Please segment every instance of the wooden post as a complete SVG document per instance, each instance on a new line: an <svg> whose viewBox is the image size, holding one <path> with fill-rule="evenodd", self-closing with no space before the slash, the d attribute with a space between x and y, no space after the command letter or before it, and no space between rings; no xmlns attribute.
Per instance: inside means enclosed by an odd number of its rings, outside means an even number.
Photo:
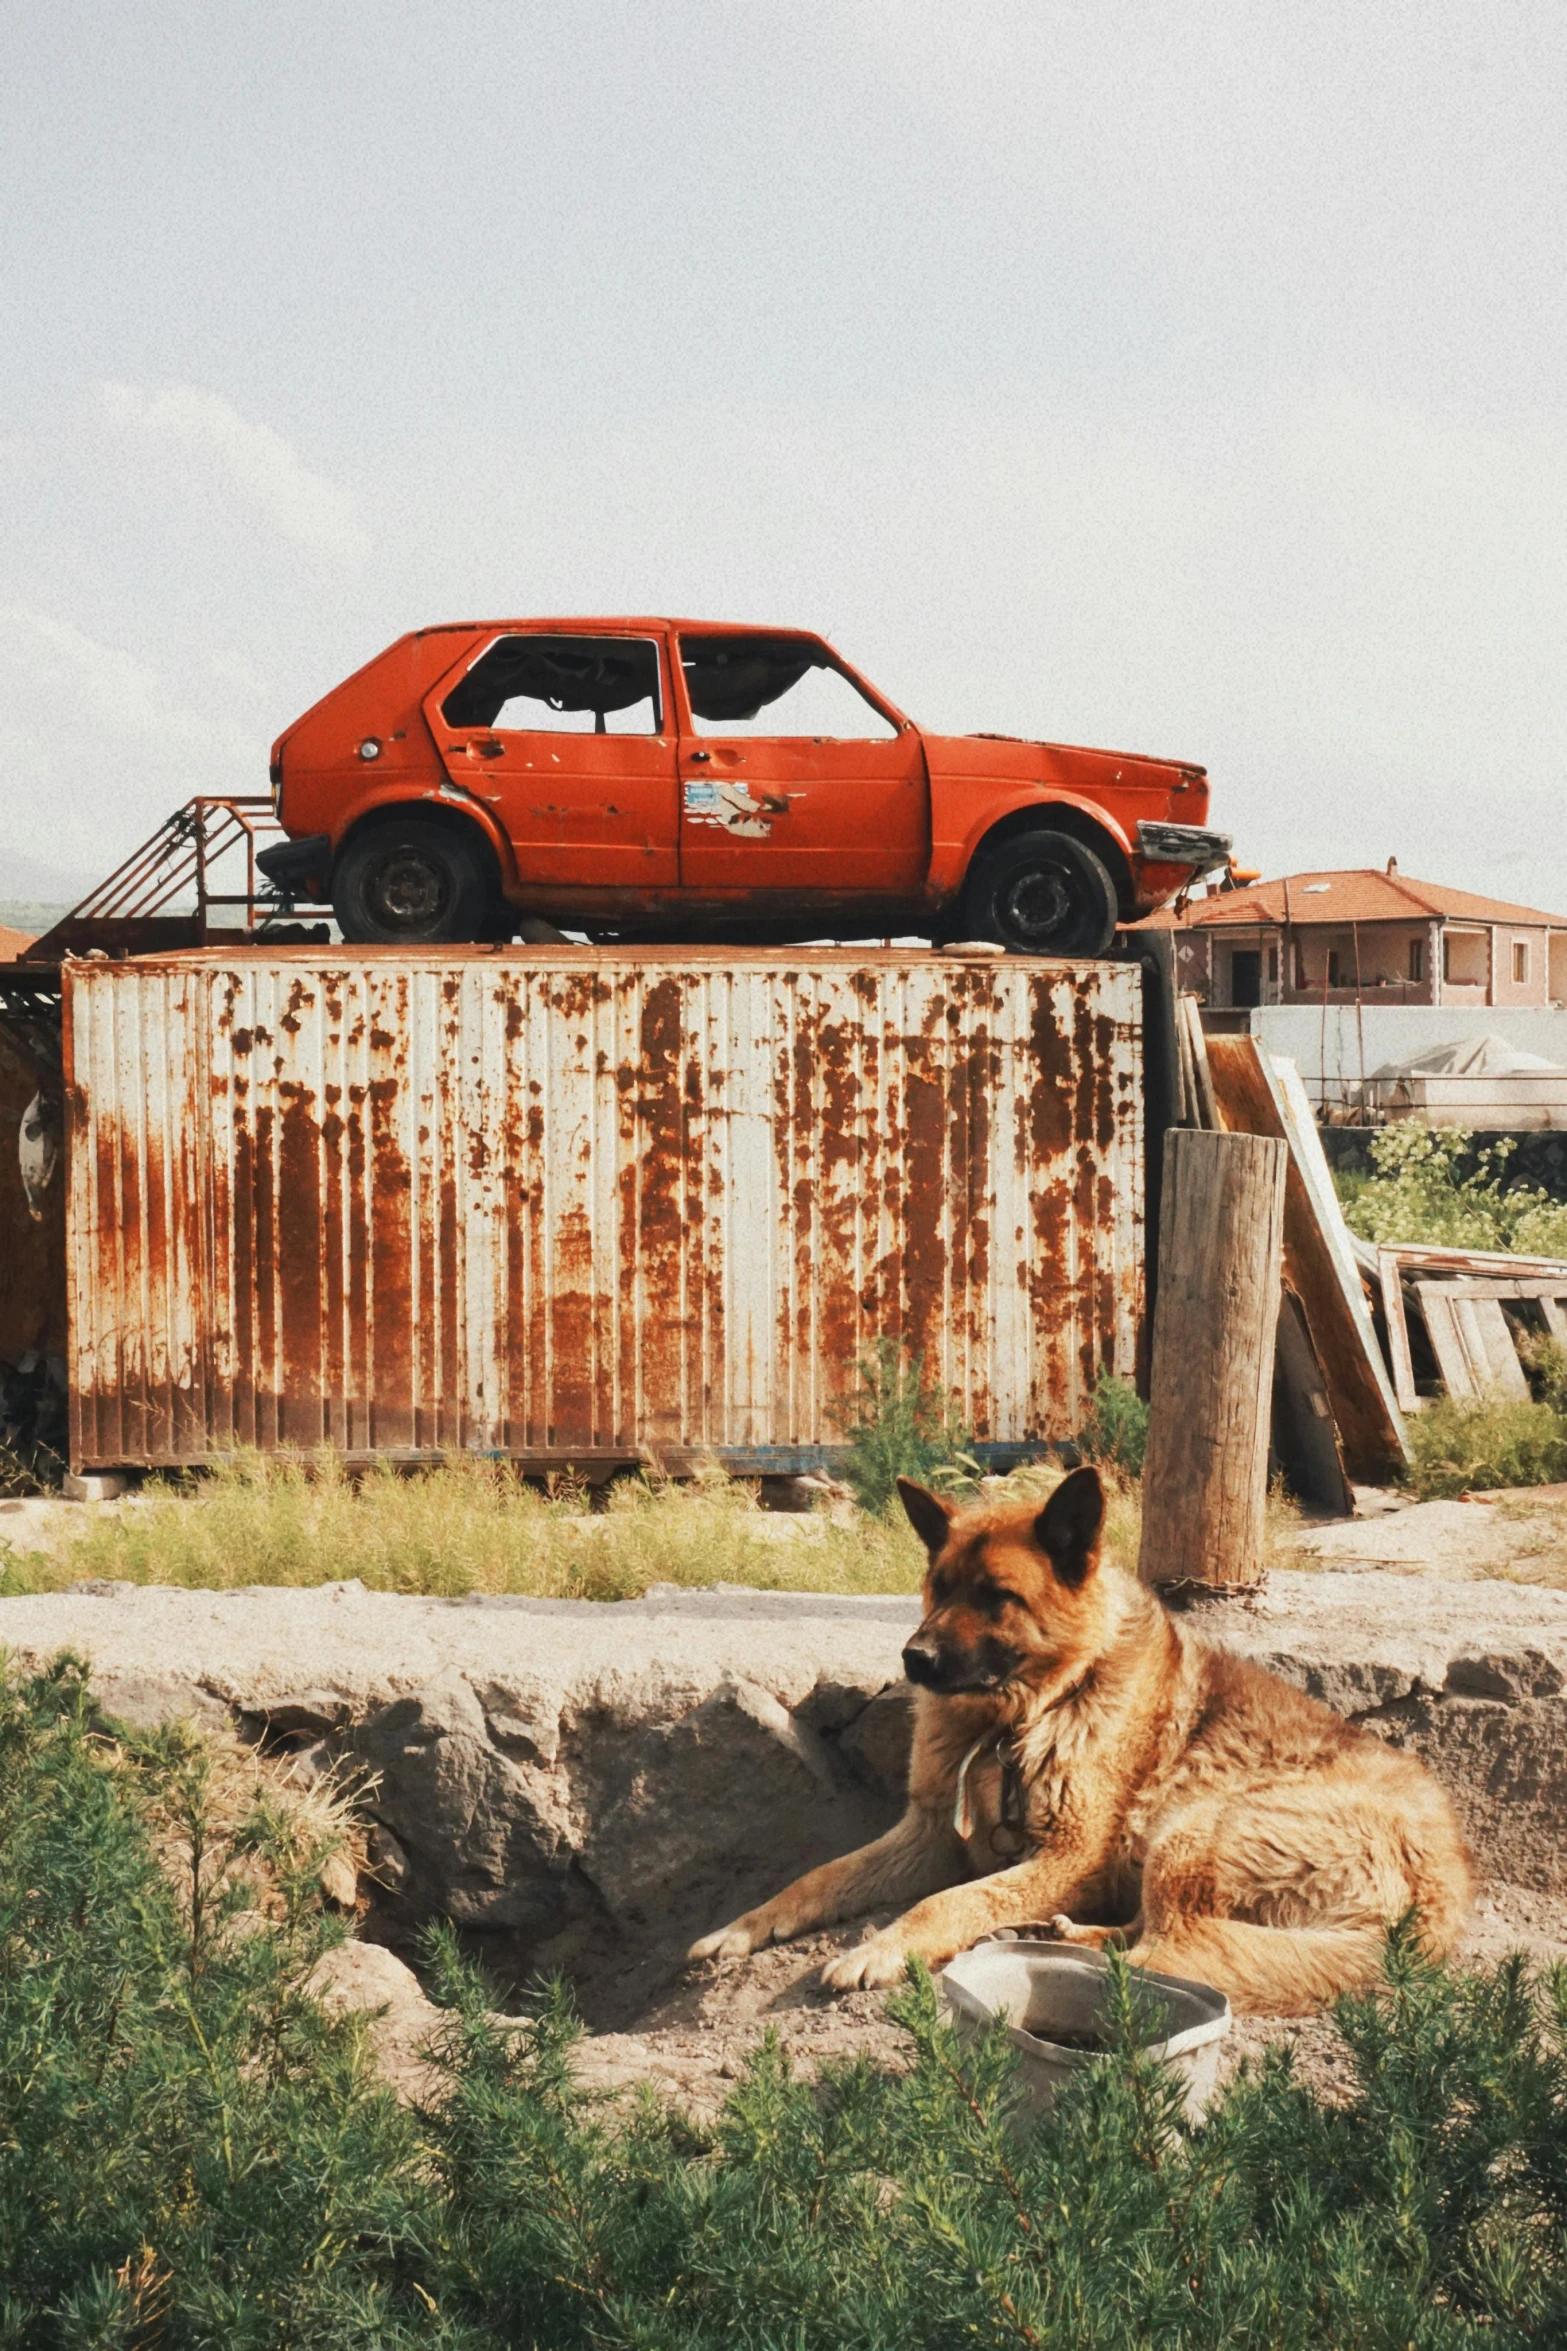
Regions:
<svg viewBox="0 0 1567 2351"><path fill-rule="evenodd" d="M1276 1137L1177 1129L1165 1138L1157 1295L1151 1369L1149 1437L1144 1474L1140 1575L1149 1585L1197 1590L1252 1587L1261 1578L1275 1338L1280 1299L1287 1146Z"/></svg>

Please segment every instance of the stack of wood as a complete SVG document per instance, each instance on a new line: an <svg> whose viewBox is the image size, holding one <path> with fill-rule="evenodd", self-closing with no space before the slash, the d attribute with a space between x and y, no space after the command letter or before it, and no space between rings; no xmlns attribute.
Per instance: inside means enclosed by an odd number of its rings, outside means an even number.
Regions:
<svg viewBox="0 0 1567 2351"><path fill-rule="evenodd" d="M1348 1479L1374 1482L1397 1473L1409 1456L1404 1420L1442 1392L1459 1401L1528 1399L1531 1343L1549 1337L1567 1348L1567 1261L1411 1244L1374 1247L1348 1232L1305 1089L1293 1062L1268 1055L1251 1036L1204 1036L1196 998L1178 998L1179 1122L1184 1126L1280 1137L1288 1146L1283 1300L1277 1335L1273 1432L1275 1462L1300 1498L1323 1509L1350 1508Z"/></svg>
<svg viewBox="0 0 1567 2351"><path fill-rule="evenodd" d="M1357 1245L1361 1263L1377 1282L1397 1402L1403 1413L1417 1412L1439 1388L1458 1401L1527 1400L1531 1392L1524 1362L1533 1339L1550 1338L1567 1348L1567 1262L1453 1248Z"/></svg>
<svg viewBox="0 0 1567 2351"><path fill-rule="evenodd" d="M1195 998L1181 997L1177 1014L1182 1126L1278 1138L1287 1147L1282 1288L1274 1357L1272 1409L1272 1453L1291 1490L1310 1507L1346 1515L1354 1508L1350 1480L1375 1483L1398 1474L1410 1456L1400 1406L1376 1330L1372 1304L1354 1241L1345 1223L1308 1098L1294 1063L1268 1055L1250 1035L1205 1037Z"/></svg>

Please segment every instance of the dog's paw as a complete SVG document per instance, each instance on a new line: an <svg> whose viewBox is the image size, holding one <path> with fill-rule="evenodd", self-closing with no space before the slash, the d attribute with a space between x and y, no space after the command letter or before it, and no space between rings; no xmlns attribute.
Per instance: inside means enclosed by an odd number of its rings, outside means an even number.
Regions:
<svg viewBox="0 0 1567 2351"><path fill-rule="evenodd" d="M875 1936L829 1961L822 1970L823 1982L833 1990L843 1991L884 1987L899 1982L904 1974L906 1948L900 1940L883 1936Z"/></svg>
<svg viewBox="0 0 1567 2351"><path fill-rule="evenodd" d="M732 1959L745 1957L767 1939L765 1934L755 1935L747 1921L740 1920L698 1939L688 1950L687 1959L694 1962L709 1959Z"/></svg>

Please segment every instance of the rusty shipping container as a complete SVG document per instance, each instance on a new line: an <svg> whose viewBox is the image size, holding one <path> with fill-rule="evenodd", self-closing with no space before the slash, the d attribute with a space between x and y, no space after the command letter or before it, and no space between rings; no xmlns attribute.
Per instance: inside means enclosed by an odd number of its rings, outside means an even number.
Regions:
<svg viewBox="0 0 1567 2351"><path fill-rule="evenodd" d="M749 1473L805 1467L843 1440L837 1412L878 1337L921 1353L983 1445L1005 1449L1076 1429L1098 1371L1133 1369L1142 1297L1143 1190L1139 971L1134 967L873 951L282 950L66 964L68 1294L74 1466L201 1463L250 1447L412 1458L463 1449L505 1453L532 1467L655 1458L676 1471L709 1454Z"/></svg>

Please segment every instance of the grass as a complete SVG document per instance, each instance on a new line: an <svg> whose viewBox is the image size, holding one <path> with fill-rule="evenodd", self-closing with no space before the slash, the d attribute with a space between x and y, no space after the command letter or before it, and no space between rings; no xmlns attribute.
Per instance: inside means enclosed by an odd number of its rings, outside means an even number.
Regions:
<svg viewBox="0 0 1567 2351"><path fill-rule="evenodd" d="M315 1585L354 1578L373 1590L443 1596L474 1592L611 1601L637 1596L659 1582L694 1589L725 1583L758 1588L862 1594L918 1591L926 1557L896 1502L880 1515L842 1508L801 1518L762 1511L754 1487L716 1475L689 1483L626 1481L612 1487L602 1511L590 1511L584 1491L568 1486L551 1496L529 1486L504 1463L465 1457L410 1474L383 1467L352 1477L330 1451L304 1465L249 1455L199 1477L151 1481L134 1504L93 1510L56 1552L0 1547L0 1597L60 1590L87 1578L205 1589ZM1135 1574L1141 1538L1141 1486L1105 1463L1107 1556ZM1269 1499L1266 1566L1310 1565L1298 1547L1299 1512L1277 1490ZM1063 1472L1034 1463L985 1488L987 1502L1043 1501Z"/></svg>
<svg viewBox="0 0 1567 2351"><path fill-rule="evenodd" d="M1422 1501L1503 1487L1523 1488L1567 1480L1567 1419L1548 1401L1510 1401L1462 1403L1443 1397L1432 1400L1407 1423L1411 1456L1406 1483Z"/></svg>
<svg viewBox="0 0 1567 2351"><path fill-rule="evenodd" d="M139 1501L121 1511L96 1511L58 1554L9 1552L2 1590L56 1590L82 1577L211 1588L312 1585L354 1578L379 1591L456 1596L473 1592L603 1600L631 1598L659 1581L697 1588L720 1582L775 1588L860 1592L917 1589L925 1556L901 1516L837 1522L823 1514L800 1522L759 1510L754 1489L717 1476L678 1484L627 1480L611 1487L603 1511L591 1511L585 1490L565 1482L552 1496L526 1484L506 1463L462 1456L410 1475L382 1466L351 1477L335 1454L324 1450L305 1466L245 1455L200 1477L150 1481Z"/></svg>
<svg viewBox="0 0 1567 2351"><path fill-rule="evenodd" d="M363 2019L326 2014L304 1987L333 1934L287 1825L220 1811L188 1745L107 1733L80 1665L67 1658L29 1684L0 1687L0 2351L760 2351L946 2351L955 2344L1111 2351L1482 2351L1517 2351L1567 2340L1567 1973L1531 1974L1519 1959L1466 1979L1425 1965L1407 1933L1393 1936L1382 1995L1340 2003L1332 2024L1343 2087L1320 2099L1279 2051L1223 2091L1199 2130L1182 2122L1180 2084L1137 2049L1138 1992L1113 1962L1108 2051L1037 2125L1018 2121L1014 2060L1003 2032L966 2046L943 2021L934 1986L917 1968L888 2009L905 2036L905 2065L828 2068L810 2084L765 2040L710 2126L649 2097L626 2115L574 2086L574 2019L562 1990L541 1986L527 2020L502 2022L448 1935L430 1940L430 1989L445 2011L421 2101L401 2108L377 2079ZM266 1856L275 1894L266 1910L245 1876L251 1854Z"/></svg>

